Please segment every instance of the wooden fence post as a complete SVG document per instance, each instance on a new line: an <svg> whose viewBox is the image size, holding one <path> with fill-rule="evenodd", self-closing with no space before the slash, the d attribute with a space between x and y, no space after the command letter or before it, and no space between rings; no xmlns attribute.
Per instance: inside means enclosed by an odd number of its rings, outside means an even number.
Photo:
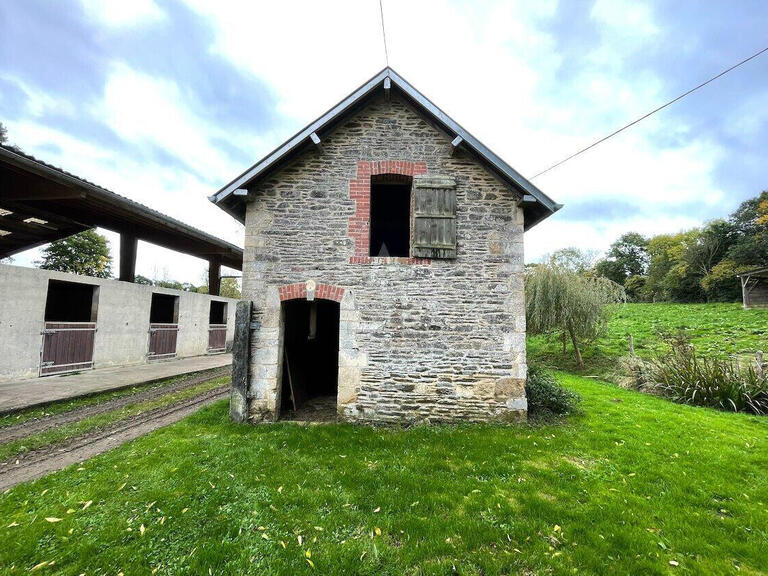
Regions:
<svg viewBox="0 0 768 576"><path fill-rule="evenodd" d="M232 383L230 403L230 420L237 422L245 422L248 415L248 404L247 400L248 386L248 377L250 361L250 328L252 303L248 299L237 302L234 332L232 370Z"/></svg>

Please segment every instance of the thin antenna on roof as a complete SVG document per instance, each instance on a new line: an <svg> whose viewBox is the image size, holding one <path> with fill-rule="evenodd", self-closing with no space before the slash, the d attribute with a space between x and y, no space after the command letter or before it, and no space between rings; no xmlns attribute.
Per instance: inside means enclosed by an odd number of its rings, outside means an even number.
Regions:
<svg viewBox="0 0 768 576"><path fill-rule="evenodd" d="M383 9L382 0L379 0L380 9L381 23L383 40L385 55L386 66L389 67L388 53L386 37Z"/></svg>

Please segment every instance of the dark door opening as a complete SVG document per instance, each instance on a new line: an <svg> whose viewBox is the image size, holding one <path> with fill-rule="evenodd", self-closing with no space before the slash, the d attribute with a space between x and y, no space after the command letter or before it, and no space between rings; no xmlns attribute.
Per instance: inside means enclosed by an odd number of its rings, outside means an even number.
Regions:
<svg viewBox="0 0 768 576"><path fill-rule="evenodd" d="M411 188L413 180L408 176L385 174L371 177L370 218L370 256L377 256L408 257L410 253Z"/></svg>
<svg viewBox="0 0 768 576"><path fill-rule="evenodd" d="M92 368L98 306L98 286L81 283L49 280L44 317L45 324L41 355L40 376L52 375Z"/></svg>
<svg viewBox="0 0 768 576"><path fill-rule="evenodd" d="M150 310L150 333L148 354L150 358L169 358L176 355L176 351L178 332L178 319L179 297L173 295L153 293Z"/></svg>
<svg viewBox="0 0 768 576"><path fill-rule="evenodd" d="M178 323L178 296L169 295L165 294L153 293L152 296L150 314L150 323Z"/></svg>
<svg viewBox="0 0 768 576"><path fill-rule="evenodd" d="M94 285L54 280L50 280L46 297L45 322L96 322L97 316L98 300L97 296L98 287Z"/></svg>
<svg viewBox="0 0 768 576"><path fill-rule="evenodd" d="M331 420L335 418L337 405L339 332L340 306L337 302L322 300L312 301L292 300L283 303L283 314L284 330L280 417L284 419Z"/></svg>
<svg viewBox="0 0 768 576"><path fill-rule="evenodd" d="M209 353L216 353L226 351L227 316L227 303L220 301L211 301L209 315L209 337L207 349Z"/></svg>

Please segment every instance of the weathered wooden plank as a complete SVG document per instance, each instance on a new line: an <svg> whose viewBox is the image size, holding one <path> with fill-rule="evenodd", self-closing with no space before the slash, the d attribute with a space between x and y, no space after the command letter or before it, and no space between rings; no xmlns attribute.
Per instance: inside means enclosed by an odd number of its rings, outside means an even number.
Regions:
<svg viewBox="0 0 768 576"><path fill-rule="evenodd" d="M455 182L452 178L439 176L419 177L414 180L414 212L413 225L414 231L412 253L414 257L435 258L456 258L456 201Z"/></svg>

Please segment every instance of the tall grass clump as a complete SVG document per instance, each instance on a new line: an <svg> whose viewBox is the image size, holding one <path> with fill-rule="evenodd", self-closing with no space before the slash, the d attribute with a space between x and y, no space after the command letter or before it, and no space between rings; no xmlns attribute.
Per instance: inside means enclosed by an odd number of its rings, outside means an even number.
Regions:
<svg viewBox="0 0 768 576"><path fill-rule="evenodd" d="M693 346L680 340L675 340L670 343L668 351L648 361L633 359L629 376L635 387L658 394L679 403L716 408L721 410L762 415L768 414L768 376L750 363L741 363L733 358L708 357L699 355Z"/></svg>

